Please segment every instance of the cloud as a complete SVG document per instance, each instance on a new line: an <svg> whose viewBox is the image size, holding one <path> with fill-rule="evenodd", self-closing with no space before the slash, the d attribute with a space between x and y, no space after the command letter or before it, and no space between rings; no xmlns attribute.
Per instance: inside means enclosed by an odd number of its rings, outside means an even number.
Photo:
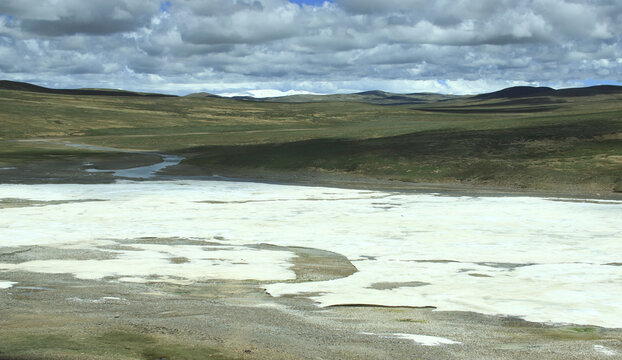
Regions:
<svg viewBox="0 0 622 360"><path fill-rule="evenodd" d="M299 27L296 22L299 9L294 6L282 6L266 11L259 1L254 1L259 5L255 6L248 5L236 7L236 11L226 16L215 16L211 13L206 16L192 16L192 13L182 12L175 14L183 41L193 44L206 44L211 45L220 44L263 43L291 37L297 34Z"/></svg>
<svg viewBox="0 0 622 360"><path fill-rule="evenodd" d="M175 6L189 9L194 15L203 17L208 16L225 16L234 14L241 11L260 11L264 10L264 6L262 2L257 0L230 0L225 2L218 0L206 0L202 1L192 0L182 0L178 2L177 1Z"/></svg>
<svg viewBox="0 0 622 360"><path fill-rule="evenodd" d="M300 5L286 0L111 0L103 1L3 0L0 4L0 78L28 80L45 85L59 84L63 87L110 87L165 92L206 91L226 93L241 93L268 89L281 92L300 91L323 93L379 89L400 92L437 91L457 93L482 91L513 84L571 84L587 79L612 79L622 72L622 3L615 0L588 1L560 0L440 0L433 2L418 0L337 0Z"/></svg>
<svg viewBox="0 0 622 360"><path fill-rule="evenodd" d="M52 37L77 34L81 33L98 35L111 34L131 31L147 24L153 15L158 12L157 2L133 0L86 1L74 0L52 1L16 0L4 0L0 5L0 13L7 14L20 20L20 26L23 31L38 36Z"/></svg>
<svg viewBox="0 0 622 360"><path fill-rule="evenodd" d="M382 14L406 11L413 11L416 9L421 9L426 7L426 0L385 0L381 1L369 0L339 0L336 2L348 12L358 14Z"/></svg>

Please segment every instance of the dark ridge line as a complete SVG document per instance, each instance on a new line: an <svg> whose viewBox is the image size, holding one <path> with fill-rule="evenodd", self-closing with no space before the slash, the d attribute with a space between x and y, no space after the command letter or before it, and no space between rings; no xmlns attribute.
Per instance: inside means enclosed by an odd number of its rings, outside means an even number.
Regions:
<svg viewBox="0 0 622 360"><path fill-rule="evenodd" d="M614 85L597 85L595 86L558 89L547 87L518 86L506 88L498 91L470 96L456 96L477 100L484 100L506 98L528 98L549 96L550 97L575 97L614 94L622 94L622 86ZM0 80L0 90L12 90L65 95L119 96L128 97L179 97L176 95L153 93L144 93L110 89L56 89L48 88L24 82L5 80ZM351 94L331 94L334 95L355 95L376 97L376 101L393 101L389 103L379 103L379 105L394 105L417 104L428 102L424 99L418 98L414 96L447 95L438 93L418 93L402 94L387 92L380 90L371 90ZM289 96L258 98L247 96L236 96L229 98L235 100L263 102L267 101L272 102L277 99L291 97ZM221 96L205 93L187 94L185 97L223 98ZM348 100L357 102L374 103L373 101L361 99L362 100ZM437 99L429 102L443 102L451 99ZM323 96L330 97L331 93Z"/></svg>
<svg viewBox="0 0 622 360"><path fill-rule="evenodd" d="M116 90L79 89L56 89L48 88L28 83L5 80L0 80L0 89L4 90L23 91L41 93L45 93L63 95L75 95L98 96L113 96L136 97L178 97L175 95L162 94L152 93L141 93L128 91Z"/></svg>
<svg viewBox="0 0 622 360"><path fill-rule="evenodd" d="M506 88L501 90L489 93L477 95L470 98L474 99L485 100L489 99L510 98L539 97L541 96L564 97L576 97L622 93L622 86L612 85L598 85L596 86L558 89L558 90L548 87L519 86Z"/></svg>
<svg viewBox="0 0 622 360"><path fill-rule="evenodd" d="M504 108L481 107L481 108L458 107L446 108L428 108L424 107L418 108L413 108L413 110L417 110L421 111L430 112L456 113L460 114L491 113L534 113L541 112L552 111L556 110L560 108L559 106L543 106L539 107L526 107Z"/></svg>

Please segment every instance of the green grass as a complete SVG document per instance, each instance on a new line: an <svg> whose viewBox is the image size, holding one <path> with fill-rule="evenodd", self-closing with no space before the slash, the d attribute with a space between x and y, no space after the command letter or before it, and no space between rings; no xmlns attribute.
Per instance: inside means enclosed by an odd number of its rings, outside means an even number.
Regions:
<svg viewBox="0 0 622 360"><path fill-rule="evenodd" d="M0 90L0 166L39 162L51 157L79 161L93 158L93 152L71 149L39 143L14 143L19 139L44 138L123 148L157 150L187 155L186 162L208 175L214 171L252 174L256 169L286 172L329 172L417 182L463 183L517 188L593 192L621 191L622 185L622 95L597 95L584 97L480 100L457 98L434 103L385 106L346 101L299 103L250 102L218 98L79 96ZM114 154L97 154L103 157L114 157Z"/></svg>
<svg viewBox="0 0 622 360"><path fill-rule="evenodd" d="M197 360L201 359L214 359L219 360L234 359L213 348L199 344L174 342L167 339L125 330L116 330L98 334L70 334L56 333L52 335L17 331L4 335L0 344L0 359L24 359L28 358L47 359L67 358L74 359L139 359L144 360L167 359Z"/></svg>

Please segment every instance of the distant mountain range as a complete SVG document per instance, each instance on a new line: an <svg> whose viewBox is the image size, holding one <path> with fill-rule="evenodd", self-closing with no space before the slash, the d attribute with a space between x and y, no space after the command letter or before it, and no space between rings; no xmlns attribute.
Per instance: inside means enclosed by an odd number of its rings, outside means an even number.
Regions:
<svg viewBox="0 0 622 360"><path fill-rule="evenodd" d="M432 93L421 93L399 94L375 90L349 94L317 95L310 95L306 94L264 98L256 98L248 96L240 96L230 98L242 101L302 103L315 102L358 102L382 105L425 104L435 103L460 98L479 100L528 98L549 97L571 97L590 96L610 94L622 94L622 86L607 85L591 86L591 87L556 89L546 87L516 86L489 93L472 96L447 95ZM137 92L109 89L53 89L39 86L28 83L4 80L0 82L0 90L10 90L69 95L112 96L173 97L176 95ZM197 98L225 98L216 95L203 92L186 95L186 97Z"/></svg>
<svg viewBox="0 0 622 360"><path fill-rule="evenodd" d="M251 101L272 102L304 103L315 102L360 102L381 105L421 104L423 104L458 98L459 96L428 93L399 94L386 92L377 90L368 91L350 94L314 95L306 94L264 98L242 97L234 97L234 99Z"/></svg>
<svg viewBox="0 0 622 360"><path fill-rule="evenodd" d="M604 85L596 86L577 88L554 89L549 87L541 87L519 86L503 89L495 92L473 96L474 98L479 99L519 98L536 97L546 96L557 97L569 97L588 96L609 94L622 93L622 86Z"/></svg>
<svg viewBox="0 0 622 360"><path fill-rule="evenodd" d="M54 89L43 87L28 83L4 80L0 80L0 90L11 90L44 93L67 95L78 95L101 96L137 96L160 97L172 97L172 95L149 93L144 93L112 89Z"/></svg>

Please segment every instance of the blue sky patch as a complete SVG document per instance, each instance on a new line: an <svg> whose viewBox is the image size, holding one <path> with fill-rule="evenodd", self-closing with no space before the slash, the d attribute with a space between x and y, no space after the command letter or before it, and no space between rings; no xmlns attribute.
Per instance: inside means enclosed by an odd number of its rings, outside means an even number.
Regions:
<svg viewBox="0 0 622 360"><path fill-rule="evenodd" d="M588 80L579 81L581 82L583 86L587 86L606 85L621 85L621 83L620 82L613 79L586 79Z"/></svg>
<svg viewBox="0 0 622 360"><path fill-rule="evenodd" d="M172 5L171 1L165 1L160 4L160 11L163 12L168 12L170 8Z"/></svg>
<svg viewBox="0 0 622 360"><path fill-rule="evenodd" d="M297 4L301 6L304 4L314 6L321 6L325 1L328 2L332 2L332 0L288 0L291 2Z"/></svg>

